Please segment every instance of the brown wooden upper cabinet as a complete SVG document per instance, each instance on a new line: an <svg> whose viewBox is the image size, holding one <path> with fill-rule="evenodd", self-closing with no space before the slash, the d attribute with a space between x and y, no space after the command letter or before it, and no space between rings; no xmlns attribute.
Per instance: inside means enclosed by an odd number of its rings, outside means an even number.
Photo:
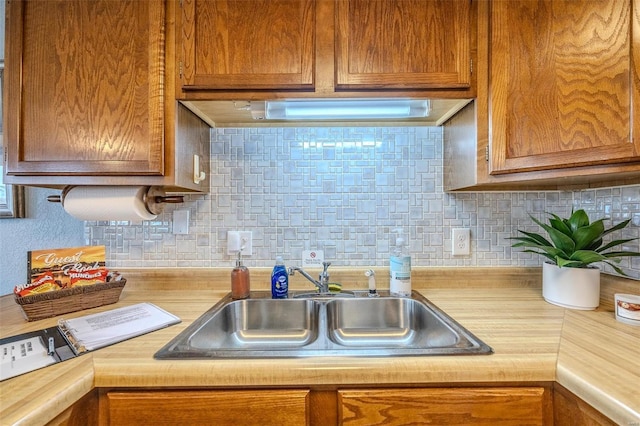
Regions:
<svg viewBox="0 0 640 426"><path fill-rule="evenodd" d="M491 150L490 174L496 174L636 162L640 161L640 0L580 0L528 1L490 1L489 32L490 51L489 57L490 140Z"/></svg>
<svg viewBox="0 0 640 426"><path fill-rule="evenodd" d="M474 68L477 81L477 98L444 125L444 186L446 190L483 190L552 189L640 184L640 0L526 0L495 1L481 0L477 2L477 64Z"/></svg>
<svg viewBox="0 0 640 426"><path fill-rule="evenodd" d="M336 0L336 24L335 41L336 89L405 89L468 88L471 84L471 0L453 1L399 0L387 1L351 0Z"/></svg>
<svg viewBox="0 0 640 426"><path fill-rule="evenodd" d="M182 49L179 54L181 91L177 94L179 99L225 99L223 92L250 91L253 99L274 97L273 92L285 93L277 97L345 97L344 92L391 89L414 95L411 91L438 90L453 90L460 98L473 96L472 73L472 46L474 42L475 4L469 0L436 1L432 0L262 0L245 1L230 0L183 0L181 18ZM211 94L198 96L198 91Z"/></svg>
<svg viewBox="0 0 640 426"><path fill-rule="evenodd" d="M190 190L208 190L208 180L195 185L192 172L193 154L200 154L204 167L209 163L208 126L175 102L174 78L165 79L165 75L174 76L173 60L174 27L166 17L174 14L174 3L161 0L136 1L79 0L22 1L12 0L7 2L5 106L6 183L58 186L69 184L126 184L159 185Z"/></svg>
<svg viewBox="0 0 640 426"><path fill-rule="evenodd" d="M256 1L221 0L183 0L182 5L182 58L181 69L183 89L268 89L273 90L296 89L312 89L314 85L314 53L316 10L314 0L278 0Z"/></svg>
<svg viewBox="0 0 640 426"><path fill-rule="evenodd" d="M162 62L164 8L162 2L135 2L9 1L7 80L9 120L7 126L9 140L18 139L20 148L10 151L8 168L15 173L37 173L64 172L69 174L98 173L118 173L163 174L163 141ZM21 127L14 126L19 119Z"/></svg>

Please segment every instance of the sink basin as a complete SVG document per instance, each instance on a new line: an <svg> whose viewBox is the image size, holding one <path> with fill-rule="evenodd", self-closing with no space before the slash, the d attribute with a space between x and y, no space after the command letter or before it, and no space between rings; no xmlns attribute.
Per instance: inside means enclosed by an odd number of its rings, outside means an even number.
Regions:
<svg viewBox="0 0 640 426"><path fill-rule="evenodd" d="M427 348L453 346L459 343L459 336L453 329L424 304L414 299L402 298L377 298L371 299L334 300L327 304L328 330L328 336L335 343L343 346L367 348Z"/></svg>
<svg viewBox="0 0 640 426"><path fill-rule="evenodd" d="M183 331L154 355L156 359L258 358L270 358L314 356L384 356L490 354L492 349L430 302L415 290L410 298L391 297L387 292L379 292L382 297L368 298L366 292L349 292L349 297L312 297L306 292L302 298L272 299L270 292L252 292L250 299L235 301L228 295Z"/></svg>
<svg viewBox="0 0 640 426"><path fill-rule="evenodd" d="M289 299L282 300L264 299L249 299L230 302L218 310L194 332L190 335L187 343L191 348L208 350L213 349L218 350L229 348L240 350L244 349L285 348L300 348L315 340L318 334L317 319L318 306L313 300Z"/></svg>

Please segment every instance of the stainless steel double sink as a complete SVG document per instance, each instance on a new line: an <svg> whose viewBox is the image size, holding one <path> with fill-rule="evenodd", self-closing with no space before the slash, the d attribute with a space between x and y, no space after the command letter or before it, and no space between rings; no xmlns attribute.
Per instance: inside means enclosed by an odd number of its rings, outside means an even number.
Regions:
<svg viewBox="0 0 640 426"><path fill-rule="evenodd" d="M491 354L492 349L434 305L419 293L414 291L411 298L392 297L383 291L380 297L368 297L367 292L350 292L346 298L338 294L305 294L289 299L271 299L270 292L252 292L250 299L233 301L229 294L155 354L155 359L262 358L325 356L385 356Z"/></svg>

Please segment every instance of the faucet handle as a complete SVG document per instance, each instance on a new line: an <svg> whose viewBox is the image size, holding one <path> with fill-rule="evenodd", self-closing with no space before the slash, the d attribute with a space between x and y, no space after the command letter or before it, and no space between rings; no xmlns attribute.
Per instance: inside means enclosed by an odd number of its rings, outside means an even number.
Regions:
<svg viewBox="0 0 640 426"><path fill-rule="evenodd" d="M323 262L323 271L319 276L319 281L323 284L328 284L329 278L328 268L331 264L331 262ZM321 290L324 291L328 291L328 286L327 289Z"/></svg>
<svg viewBox="0 0 640 426"><path fill-rule="evenodd" d="M328 279L329 274L328 273L328 268L331 264L331 262L329 262L323 261L323 271L321 277L324 276L326 276Z"/></svg>

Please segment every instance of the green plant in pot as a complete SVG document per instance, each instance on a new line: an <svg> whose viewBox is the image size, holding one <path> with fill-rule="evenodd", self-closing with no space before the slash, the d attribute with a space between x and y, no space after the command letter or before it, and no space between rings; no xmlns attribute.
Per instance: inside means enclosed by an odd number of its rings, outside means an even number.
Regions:
<svg viewBox="0 0 640 426"><path fill-rule="evenodd" d="M640 252L624 251L614 248L624 243L636 240L636 238L614 240L605 244L603 237L615 231L623 229L630 223L630 218L608 229L604 225L604 218L591 222L583 209L572 211L570 218L562 218L552 213L547 225L530 215L531 219L546 231L548 238L536 233L517 230L524 235L510 238L519 241L511 246L525 248L524 252L536 253L546 258L543 268L543 297L550 303L574 309L594 309L599 305L600 289L600 270L591 264L601 262L608 264L619 274L627 276L617 265L623 257L640 256Z"/></svg>

